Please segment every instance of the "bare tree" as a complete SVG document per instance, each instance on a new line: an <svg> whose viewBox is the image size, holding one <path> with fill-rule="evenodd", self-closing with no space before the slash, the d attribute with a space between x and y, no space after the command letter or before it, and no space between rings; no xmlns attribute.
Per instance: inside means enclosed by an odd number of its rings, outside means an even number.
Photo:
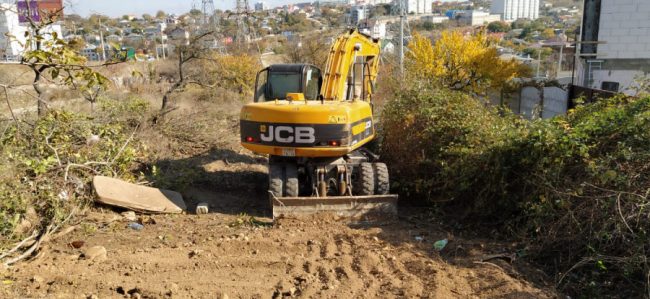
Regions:
<svg viewBox="0 0 650 299"><path fill-rule="evenodd" d="M189 74L186 69L190 62L201 59L208 59L209 47L206 46L206 42L209 38L213 38L213 31L203 32L187 39L183 38L176 42L177 79L171 87L163 94L161 111L164 113L170 109L170 98L173 93L183 89L190 84L196 84L202 86L207 85L199 81L196 76ZM178 30L185 30L181 26Z"/></svg>

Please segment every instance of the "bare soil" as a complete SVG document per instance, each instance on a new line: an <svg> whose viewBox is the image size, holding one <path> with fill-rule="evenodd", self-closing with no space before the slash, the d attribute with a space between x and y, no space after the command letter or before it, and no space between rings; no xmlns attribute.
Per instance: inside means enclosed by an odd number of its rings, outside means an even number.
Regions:
<svg viewBox="0 0 650 299"><path fill-rule="evenodd" d="M198 215L190 212L176 215L138 215L145 228L136 231L128 226L132 222L121 216L119 211L104 207L90 207L75 219L73 231L54 240L35 258L11 268L2 270L3 282L0 286L0 298L166 298L278 298L283 297L330 298L558 298L547 277L521 259L503 258L517 251L515 244L472 238L467 240L435 220L428 210L416 208L400 208L399 220L372 225L353 225L327 218L271 220L266 190L266 159L245 151L238 145L237 120L235 116L220 126L223 130L213 146L196 149L188 148L183 158L172 158L161 162L160 166L189 165L197 170L200 178L182 192L191 212L199 202L207 202L210 207L210 214ZM103 246L107 252L105 258L89 259L83 254L93 246ZM433 242L448 238L450 243L441 251L434 250Z"/></svg>
<svg viewBox="0 0 650 299"><path fill-rule="evenodd" d="M144 228L137 231L128 227L129 222L113 210L95 209L86 211L74 231L52 242L42 255L5 272L5 279L12 282L3 287L0 297L46 297L73 298L95 296L102 298L127 298L136 293L145 298L226 298L276 298L280 297L335 298L554 298L556 293L545 283L547 279L522 261L503 259L482 260L493 253L511 253L511 244L477 240L465 240L425 220L429 217L425 212L402 208L398 221L374 225L350 225L333 219L317 218L307 220L279 219L274 223L267 217L271 212L265 194L241 181L241 188L225 188L233 191L222 192L195 188L184 193L191 208L198 202L209 202L211 213L204 215L195 214L139 216ZM261 164L228 163L219 160L206 164L207 172L234 172L259 171L262 179L264 168ZM104 246L107 251L106 259L89 260L84 258L84 251L93 246ZM448 238L450 243L440 252L433 250L433 241ZM83 247L76 249L73 245L77 241L83 241Z"/></svg>

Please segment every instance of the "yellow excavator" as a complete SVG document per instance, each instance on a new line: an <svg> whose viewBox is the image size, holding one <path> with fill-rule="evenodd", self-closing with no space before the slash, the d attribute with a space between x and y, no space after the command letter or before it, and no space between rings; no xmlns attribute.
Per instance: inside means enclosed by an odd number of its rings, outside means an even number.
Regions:
<svg viewBox="0 0 650 299"><path fill-rule="evenodd" d="M375 138L372 97L377 76L380 51L379 41L352 29L339 36L331 47L325 69L321 70L311 64L276 64L259 71L256 78L254 102L244 105L240 115L241 145L255 153L268 155L269 192L274 218L285 216L290 217L326 213L358 221L376 221L394 217L397 213L397 195L389 195L389 175L386 165L378 161L378 157L363 146Z"/></svg>

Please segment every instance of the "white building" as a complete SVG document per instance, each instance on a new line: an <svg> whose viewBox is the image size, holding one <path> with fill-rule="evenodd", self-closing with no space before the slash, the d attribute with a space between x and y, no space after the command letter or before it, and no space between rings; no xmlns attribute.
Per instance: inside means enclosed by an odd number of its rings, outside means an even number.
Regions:
<svg viewBox="0 0 650 299"><path fill-rule="evenodd" d="M358 24L361 21L366 18L366 12L367 8L364 6L356 6L351 8L350 13L350 23L354 25Z"/></svg>
<svg viewBox="0 0 650 299"><path fill-rule="evenodd" d="M259 12L263 11L268 10L268 6L265 2L261 1L256 3L255 2L254 9L255 7L255 11Z"/></svg>
<svg viewBox="0 0 650 299"><path fill-rule="evenodd" d="M369 23L363 25L360 29L362 32L371 36L374 38L382 39L386 38L386 32L387 34L386 26L386 22L376 20L372 20L368 22Z"/></svg>
<svg viewBox="0 0 650 299"><path fill-rule="evenodd" d="M80 51L80 54L85 57L90 61L96 61L100 60L100 56L97 50L97 46L90 44Z"/></svg>
<svg viewBox="0 0 650 299"><path fill-rule="evenodd" d="M0 3L0 55L3 60L7 59L10 60L16 60L17 56L21 55L25 48L21 44L25 44L25 39L24 32L26 31L26 27L20 25L16 11L16 6L13 4L8 4Z"/></svg>
<svg viewBox="0 0 650 299"><path fill-rule="evenodd" d="M491 8L491 13L501 15L502 20L507 21L513 21L519 19L528 19L533 20L539 17L540 0L493 0Z"/></svg>
<svg viewBox="0 0 650 299"><path fill-rule="evenodd" d="M428 16L424 16L420 19L423 21L426 21L431 22L435 24L440 24L449 21L449 17L441 15L426 15Z"/></svg>
<svg viewBox="0 0 650 299"><path fill-rule="evenodd" d="M25 50L24 46L26 42L25 32L27 31L27 27L20 24L15 4L5 3L0 3L0 59L5 60L18 60ZM61 25L57 24L53 24L46 27L41 31L41 35L43 38L43 42L50 40L53 32L56 32L59 37L63 37Z"/></svg>
<svg viewBox="0 0 650 299"><path fill-rule="evenodd" d="M405 8L407 14L429 14L432 12L433 0L405 0L406 7Z"/></svg>
<svg viewBox="0 0 650 299"><path fill-rule="evenodd" d="M501 16L497 14L491 14L487 12L472 10L467 10L469 11L464 11L457 14L457 18L459 21L471 26L480 26L488 24L492 22L501 20Z"/></svg>
<svg viewBox="0 0 650 299"><path fill-rule="evenodd" d="M581 36L582 43L580 44L576 85L592 88L623 92L630 95L635 95L636 79L643 77L647 78L650 68L650 15L650 1L646 0L585 0L585 8Z"/></svg>

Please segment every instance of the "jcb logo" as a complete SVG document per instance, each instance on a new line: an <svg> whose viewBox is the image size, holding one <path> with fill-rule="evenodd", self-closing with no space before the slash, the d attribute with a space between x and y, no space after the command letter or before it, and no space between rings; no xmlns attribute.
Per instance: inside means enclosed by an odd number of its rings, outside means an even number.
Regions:
<svg viewBox="0 0 650 299"><path fill-rule="evenodd" d="M313 127L301 127L279 126L275 127L270 125L268 126L261 125L260 128L261 136L261 140L265 142L273 142L273 141L281 143L296 143L309 144L315 142L315 131Z"/></svg>

